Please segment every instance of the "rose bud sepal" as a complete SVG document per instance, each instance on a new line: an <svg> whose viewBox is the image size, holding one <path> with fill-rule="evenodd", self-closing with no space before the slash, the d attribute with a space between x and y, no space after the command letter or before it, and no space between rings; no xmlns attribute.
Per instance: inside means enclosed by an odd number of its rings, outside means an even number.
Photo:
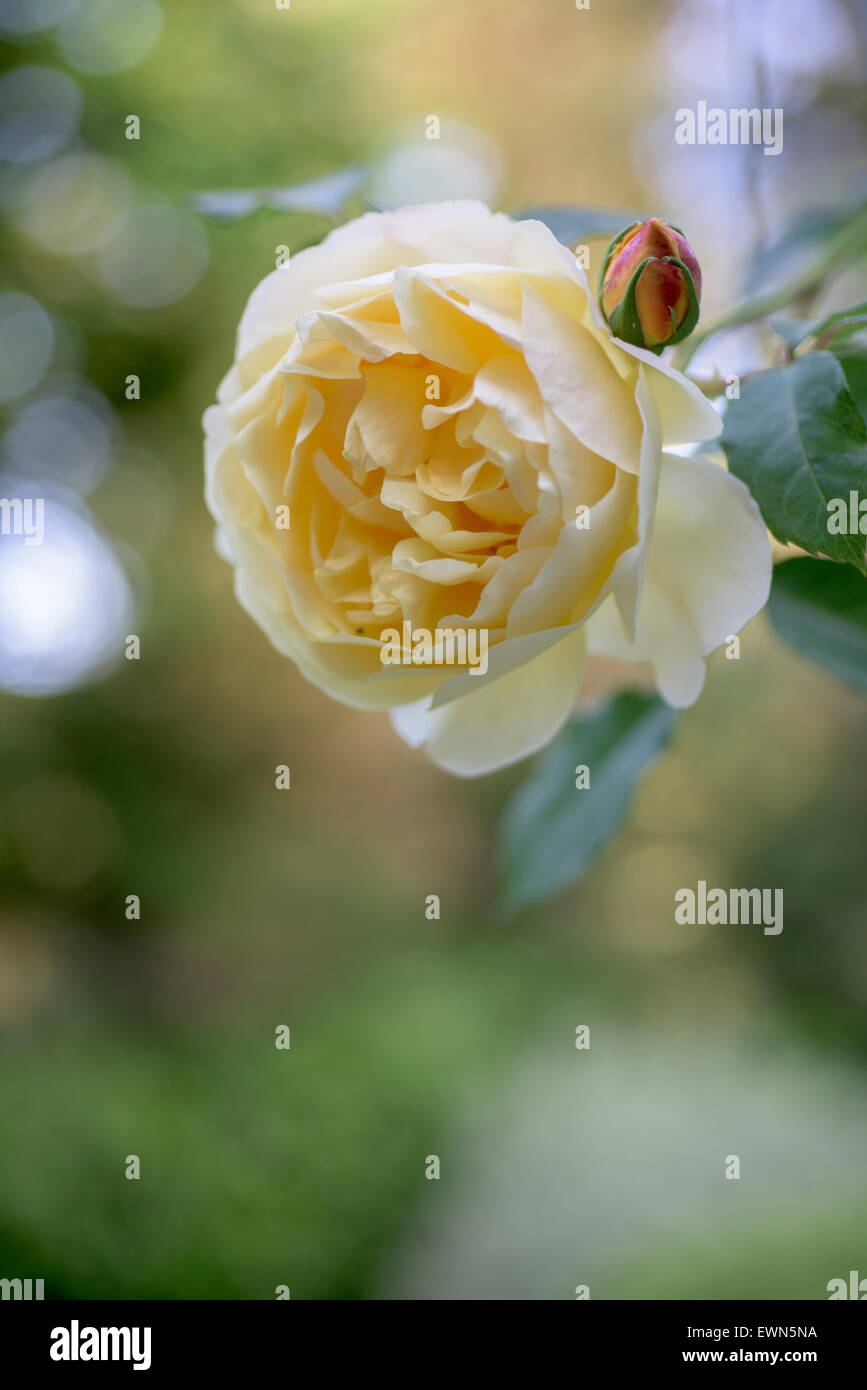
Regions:
<svg viewBox="0 0 867 1390"><path fill-rule="evenodd" d="M606 318L616 338L659 354L667 346L681 342L693 331L699 319L699 304L694 282L687 266L677 258L667 257L660 260L648 259L640 264L630 280L623 298ZM667 274L663 266L669 266L683 278L676 287L683 293L685 312L679 324L674 303L665 304L665 285ZM667 311L672 332L660 340L657 325L652 332L648 326L652 308L661 315ZM644 319L639 308L639 296L645 300ZM653 305L654 297L661 301Z"/></svg>
<svg viewBox="0 0 867 1390"><path fill-rule="evenodd" d="M617 234L607 248L600 275L599 300L602 312L613 332L622 340L658 353L667 345L682 341L693 329L698 321L701 286L701 268L681 230L655 217L642 222L635 222Z"/></svg>

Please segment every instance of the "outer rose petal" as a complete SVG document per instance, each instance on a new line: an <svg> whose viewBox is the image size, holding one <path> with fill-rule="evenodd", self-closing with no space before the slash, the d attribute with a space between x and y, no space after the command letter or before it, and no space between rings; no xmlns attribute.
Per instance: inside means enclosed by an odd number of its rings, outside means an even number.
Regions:
<svg viewBox="0 0 867 1390"><path fill-rule="evenodd" d="M649 662L655 669L660 693L674 707L686 707L696 699L704 683L705 657L746 624L765 604L770 589L772 562L767 532L756 505L746 487L717 464L700 457L685 458L664 453L653 538L634 642L629 642L612 601L605 602L587 622L589 651L628 662Z"/></svg>
<svg viewBox="0 0 867 1390"><path fill-rule="evenodd" d="M479 688L433 710L427 700L391 710L392 725L411 747L423 746L431 760L443 770L464 777L479 776L512 764L539 750L557 733L575 706L585 660L584 628L577 628L530 660L497 678L466 677L468 689L477 680Z"/></svg>
<svg viewBox="0 0 867 1390"><path fill-rule="evenodd" d="M292 336L296 318L314 308L318 287L344 281L355 281L393 270L398 264L416 265L439 261L506 263L514 224L505 214L493 214L485 205L468 199L437 205L425 205L384 213L369 213L331 232L320 245L304 250L267 276L251 294L239 327L237 351L238 362L253 356L252 377L276 363Z"/></svg>

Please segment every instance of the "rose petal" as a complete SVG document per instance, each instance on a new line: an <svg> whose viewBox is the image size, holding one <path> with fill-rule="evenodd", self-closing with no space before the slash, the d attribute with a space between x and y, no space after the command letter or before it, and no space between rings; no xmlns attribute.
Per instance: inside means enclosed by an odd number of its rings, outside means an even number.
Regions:
<svg viewBox="0 0 867 1390"><path fill-rule="evenodd" d="M716 464L706 459L664 455L654 531L634 642L629 641L612 601L602 605L587 623L589 651L630 662L650 662L655 669L660 692L669 703L679 708L695 702L704 681L705 657L746 624L766 603L771 581L771 551L764 523L747 487Z"/></svg>
<svg viewBox="0 0 867 1390"><path fill-rule="evenodd" d="M468 693L433 710L428 700L391 711L393 726L412 747L424 746L429 757L437 766L456 775L466 777L483 775L516 762L541 749L557 732L574 708L585 659L584 631L576 628L530 659L497 678L467 675L459 678Z"/></svg>

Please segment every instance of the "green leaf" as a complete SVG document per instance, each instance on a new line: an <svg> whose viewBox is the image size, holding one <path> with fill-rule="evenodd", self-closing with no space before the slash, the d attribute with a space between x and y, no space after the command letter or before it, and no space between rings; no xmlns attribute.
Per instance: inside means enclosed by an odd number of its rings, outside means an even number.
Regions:
<svg viewBox="0 0 867 1390"><path fill-rule="evenodd" d="M863 416L867 421L867 353L861 350L856 351L843 347L836 354L839 360L849 388Z"/></svg>
<svg viewBox="0 0 867 1390"><path fill-rule="evenodd" d="M773 315L768 320L771 327L784 339L790 352L807 343L809 339L826 340L822 345L837 353L851 349L852 340L867 329L867 300L821 318L803 319Z"/></svg>
<svg viewBox="0 0 867 1390"><path fill-rule="evenodd" d="M515 220L528 220L533 219L543 222L562 243L570 247L593 238L611 237L631 223L642 220L642 215L629 210L614 210L568 205L548 205L521 209L510 214Z"/></svg>
<svg viewBox="0 0 867 1390"><path fill-rule="evenodd" d="M791 305L804 295L814 292L832 275L837 275L847 265L864 257L867 240L867 207L859 206L858 210L812 221L812 226L806 234L798 231L786 237L783 243L762 255L750 280L747 296L693 335L676 360L682 371L706 340L720 332L765 318ZM782 279L774 271L781 259L785 265L792 256L796 262Z"/></svg>
<svg viewBox="0 0 867 1390"><path fill-rule="evenodd" d="M571 723L539 759L532 772L507 805L500 829L499 858L502 906L510 910L549 898L570 882L580 879L599 850L620 829L636 779L667 743L678 714L657 697L627 692L617 697L599 714ZM590 787L585 789L576 788L576 769L580 764L589 767Z"/></svg>
<svg viewBox="0 0 867 1390"><path fill-rule="evenodd" d="M749 487L771 532L782 542L792 542L812 554L847 562L865 573L865 545L863 536L829 533L829 500L848 499L851 491L867 497L867 430L838 359L829 352L810 353L789 365L761 373L744 384L740 399L731 402L726 411L722 441L731 471Z"/></svg>
<svg viewBox="0 0 867 1390"><path fill-rule="evenodd" d="M867 583L849 569L823 561L806 558L799 558L779 565L775 573L768 609L772 624L781 637L803 655L826 668L867 695Z"/></svg>
<svg viewBox="0 0 867 1390"><path fill-rule="evenodd" d="M864 329L867 324L867 301L863 301L857 304L828 315L814 326L811 334L817 338L829 337L833 332L834 339L844 336L848 338Z"/></svg>
<svg viewBox="0 0 867 1390"><path fill-rule="evenodd" d="M795 318L788 315L775 315L769 316L767 321L769 325L784 341L790 354L812 333L818 320L813 319Z"/></svg>

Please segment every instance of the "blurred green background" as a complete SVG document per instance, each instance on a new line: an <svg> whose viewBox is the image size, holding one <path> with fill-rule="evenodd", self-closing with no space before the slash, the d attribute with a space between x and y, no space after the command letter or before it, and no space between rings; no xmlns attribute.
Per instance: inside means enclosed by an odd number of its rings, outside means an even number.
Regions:
<svg viewBox="0 0 867 1390"><path fill-rule="evenodd" d="M307 685L239 609L202 500L200 419L231 359L234 330L249 291L272 268L277 244L297 250L328 228L322 215L267 210L223 223L198 216L192 199L203 190L280 187L369 161L379 203L471 194L509 208L564 201L661 212L686 230L701 259L711 313L739 293L755 253L801 215L823 217L864 192L866 8L857 1L597 0L583 13L567 0L294 0L286 12L263 0L0 0L0 210L7 249L0 300L1 494L39 487L48 500L44 546L0 539L0 1277L44 1278L48 1297L271 1298L283 1283L294 1298L567 1299L584 1283L594 1298L824 1298L828 1280L867 1267L867 948L864 906L867 706L781 646L762 616L744 633L740 663L713 658L705 692L640 788L626 827L580 886L510 921L494 911L493 825L522 768L470 784L443 775L398 741L384 717L348 711ZM785 152L676 147L674 110L697 102L784 107ZM672 893L698 881L784 888L785 930L677 927ZM750 365L762 344L742 332L712 362L725 370ZM123 660L125 634L141 636L141 660ZM429 113L441 118L441 144L422 139ZM274 789L278 763L291 765L291 791ZM741 1181L723 1179L728 1154L741 1157ZM576 1025L591 1026L591 1050L574 1049ZM141 897L141 920L125 919L126 895ZM126 1155L140 1156L141 1180L124 1178ZM291 1050L274 1048L278 1025L291 1027ZM430 893L441 896L441 920L424 917ZM424 1178L429 1154L440 1156L441 1180ZM125 398L130 373L141 377L141 400ZM140 117L140 140L124 137L129 114Z"/></svg>

